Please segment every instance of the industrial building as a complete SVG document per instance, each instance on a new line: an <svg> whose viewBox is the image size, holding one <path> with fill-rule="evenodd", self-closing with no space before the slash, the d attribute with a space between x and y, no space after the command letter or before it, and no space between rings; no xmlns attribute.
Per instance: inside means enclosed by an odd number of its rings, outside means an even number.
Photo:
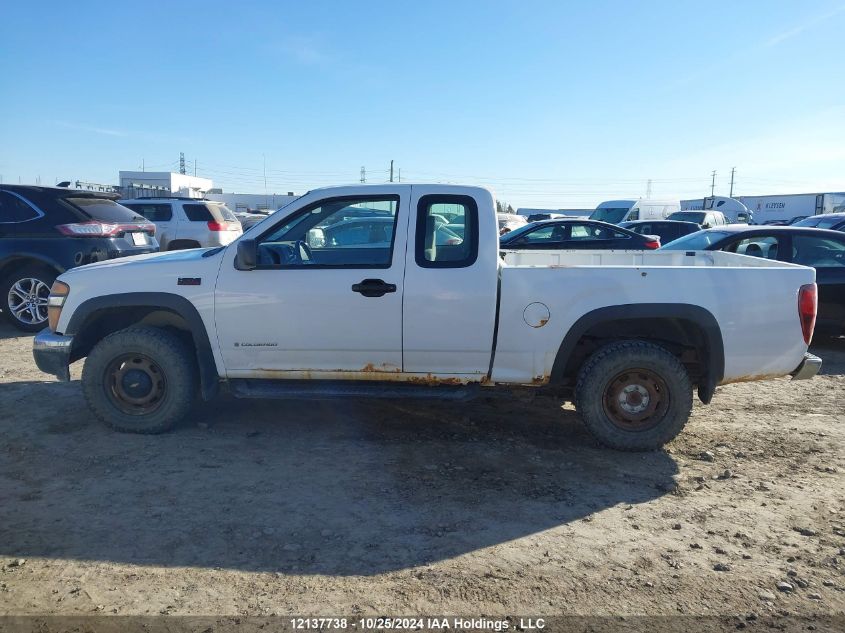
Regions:
<svg viewBox="0 0 845 633"><path fill-rule="evenodd" d="M195 198L202 198L213 186L213 181L209 179L180 173L167 172L125 171L120 170L119 175L120 188L125 197L132 198L146 196L179 196Z"/></svg>

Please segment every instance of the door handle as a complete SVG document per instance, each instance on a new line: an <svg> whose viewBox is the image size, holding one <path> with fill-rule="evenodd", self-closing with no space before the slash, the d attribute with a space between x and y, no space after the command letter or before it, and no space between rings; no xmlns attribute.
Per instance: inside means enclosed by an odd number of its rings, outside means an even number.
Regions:
<svg viewBox="0 0 845 633"><path fill-rule="evenodd" d="M360 282L351 286L352 292L357 292L366 297L380 297L387 293L391 293L396 292L396 285L387 283L380 279L365 279Z"/></svg>

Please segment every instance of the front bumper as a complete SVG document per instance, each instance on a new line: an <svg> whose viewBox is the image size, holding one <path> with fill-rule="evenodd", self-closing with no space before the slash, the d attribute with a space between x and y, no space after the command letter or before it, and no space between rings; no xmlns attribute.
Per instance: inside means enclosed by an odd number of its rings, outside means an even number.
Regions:
<svg viewBox="0 0 845 633"><path fill-rule="evenodd" d="M810 353L805 353L804 358L799 366L790 374L793 380L798 380L809 379L815 376L820 371L822 364L822 359Z"/></svg>
<svg viewBox="0 0 845 633"><path fill-rule="evenodd" d="M56 334L45 328L34 337L33 350L33 356L36 364L41 371L56 376L60 381L70 381L69 367L73 337Z"/></svg>

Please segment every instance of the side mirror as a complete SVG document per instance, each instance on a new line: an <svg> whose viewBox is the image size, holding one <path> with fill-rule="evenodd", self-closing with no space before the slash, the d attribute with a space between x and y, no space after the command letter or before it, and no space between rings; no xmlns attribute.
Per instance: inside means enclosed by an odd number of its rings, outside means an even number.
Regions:
<svg viewBox="0 0 845 633"><path fill-rule="evenodd" d="M251 270L257 267L257 242L253 239L242 239L238 241L235 263L236 270Z"/></svg>

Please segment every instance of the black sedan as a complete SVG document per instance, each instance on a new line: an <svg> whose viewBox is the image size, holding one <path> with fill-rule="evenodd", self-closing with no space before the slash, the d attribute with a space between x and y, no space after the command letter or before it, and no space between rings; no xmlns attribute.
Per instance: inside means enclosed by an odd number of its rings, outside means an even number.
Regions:
<svg viewBox="0 0 845 633"><path fill-rule="evenodd" d="M696 222L661 220L638 220L620 223L619 226L643 235L649 235L658 236L662 244L666 244L669 242L684 236L698 231L701 227Z"/></svg>
<svg viewBox="0 0 845 633"><path fill-rule="evenodd" d="M718 250L815 267L819 302L817 324L817 330L835 334L845 332L845 234L839 231L793 226L764 226L752 227L734 225L711 229L703 230L666 244L661 250Z"/></svg>
<svg viewBox="0 0 845 633"><path fill-rule="evenodd" d="M501 237L500 242L501 248L509 250L559 250L580 249L601 250L608 249L631 250L653 250L659 248L660 242L655 237L642 235L615 225L593 220L575 219L565 219L536 222L514 230Z"/></svg>

